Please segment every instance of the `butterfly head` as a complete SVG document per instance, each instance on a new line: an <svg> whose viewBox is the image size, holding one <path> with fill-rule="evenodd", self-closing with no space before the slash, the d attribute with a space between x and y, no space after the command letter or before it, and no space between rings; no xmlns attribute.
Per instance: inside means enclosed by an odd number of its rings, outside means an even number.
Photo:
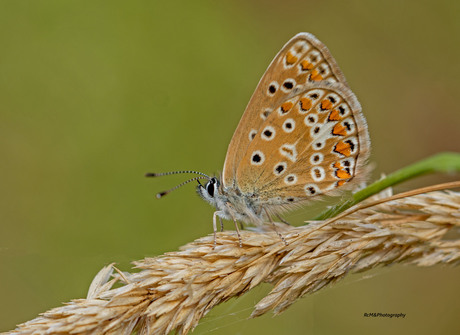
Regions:
<svg viewBox="0 0 460 335"><path fill-rule="evenodd" d="M229 201L234 205L240 202L237 195L235 198L235 192L231 192L233 189L225 189L218 178L209 176L201 172L190 170L186 170L184 171L174 171L162 173L146 173L145 177L157 177L176 174L198 174L199 176L189 179L168 190L157 193L156 197L161 198L175 190L193 181L197 181L198 183L196 190L200 197L209 203L219 211L221 211L221 217L226 218L236 217L239 219L245 220L245 214L241 215L235 212L233 216L229 214ZM204 184L200 183L200 179L207 180Z"/></svg>

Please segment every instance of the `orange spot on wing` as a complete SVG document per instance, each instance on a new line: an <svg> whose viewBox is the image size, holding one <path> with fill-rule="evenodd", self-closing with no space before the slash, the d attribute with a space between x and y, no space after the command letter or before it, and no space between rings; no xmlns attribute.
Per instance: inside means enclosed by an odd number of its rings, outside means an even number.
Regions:
<svg viewBox="0 0 460 335"><path fill-rule="evenodd" d="M346 143L342 141L339 141L335 146L334 151L347 157L351 155L351 148L349 143Z"/></svg>
<svg viewBox="0 0 460 335"><path fill-rule="evenodd" d="M293 107L293 103L288 101L289 102L284 102L281 106L281 108L283 112L287 112Z"/></svg>
<svg viewBox="0 0 460 335"><path fill-rule="evenodd" d="M336 172L336 176L341 179L346 179L351 178L351 173L350 175L347 171L343 170L339 170Z"/></svg>
<svg viewBox="0 0 460 335"><path fill-rule="evenodd" d="M310 79L314 81L319 81L323 79L323 78L316 69L314 69L311 74Z"/></svg>
<svg viewBox="0 0 460 335"><path fill-rule="evenodd" d="M352 177L348 169L345 169L340 162L336 162L332 165L333 167L333 168L337 169L335 172L335 176L339 178L340 179L349 179Z"/></svg>
<svg viewBox="0 0 460 335"><path fill-rule="evenodd" d="M339 187L343 185L345 182L345 180L341 180L337 182L337 186Z"/></svg>
<svg viewBox="0 0 460 335"><path fill-rule="evenodd" d="M300 99L300 105L301 109L305 111L310 109L312 106L312 101L309 99L304 97Z"/></svg>
<svg viewBox="0 0 460 335"><path fill-rule="evenodd" d="M288 52L286 56L286 64L291 65L295 63L296 61L297 63L298 57L294 56L291 52Z"/></svg>
<svg viewBox="0 0 460 335"><path fill-rule="evenodd" d="M338 121L342 119L338 110L334 110L329 114L328 121Z"/></svg>
<svg viewBox="0 0 460 335"><path fill-rule="evenodd" d="M313 64L312 64L306 60L304 60L300 63L303 71L310 70L313 68Z"/></svg>
<svg viewBox="0 0 460 335"><path fill-rule="evenodd" d="M341 164L339 163L341 162L336 162L333 164L333 168L342 169L343 168Z"/></svg>
<svg viewBox="0 0 460 335"><path fill-rule="evenodd" d="M321 108L324 110L326 110L332 108L332 104L329 100L325 99L327 100L323 100L321 104Z"/></svg>
<svg viewBox="0 0 460 335"><path fill-rule="evenodd" d="M346 129L345 127L340 124L336 124L333 129L332 134L334 135L338 135L345 136L347 134Z"/></svg>

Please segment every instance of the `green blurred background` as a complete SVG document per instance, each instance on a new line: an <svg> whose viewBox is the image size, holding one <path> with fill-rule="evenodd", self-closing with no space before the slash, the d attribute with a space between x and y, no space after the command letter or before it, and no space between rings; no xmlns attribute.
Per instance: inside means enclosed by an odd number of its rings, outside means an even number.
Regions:
<svg viewBox="0 0 460 335"><path fill-rule="evenodd" d="M115 261L122 270L130 270L130 261L167 252L212 231L212 209L196 196L191 184L159 201L153 195L184 180L184 176L150 180L143 178L144 172L195 169L208 173L220 172L231 135L259 79L275 54L295 34L302 31L312 32L329 47L359 99L369 123L376 177L443 150L460 151L459 79L460 75L460 1L451 1L141 1L84 1L0 0L0 302L0 331L4 331L70 299L84 297L94 275L104 265ZM232 300L210 312L194 334L353 334L366 333L459 334L460 268L446 267L418 268L400 265L349 276L339 283L300 300L282 316L246 320L253 306L270 288L262 285L240 299ZM452 177L434 176L403 184L398 191L456 178ZM406 319L364 319L364 312L406 313ZM308 208L289 217L296 224L309 216Z"/></svg>

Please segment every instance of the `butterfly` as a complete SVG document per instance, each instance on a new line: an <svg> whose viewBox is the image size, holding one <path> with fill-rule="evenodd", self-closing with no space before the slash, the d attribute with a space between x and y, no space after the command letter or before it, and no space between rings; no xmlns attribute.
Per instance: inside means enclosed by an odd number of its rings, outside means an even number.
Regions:
<svg viewBox="0 0 460 335"><path fill-rule="evenodd" d="M307 204L320 195L338 195L341 191L350 190L367 177L365 165L370 153L370 140L365 119L361 111L361 107L356 97L349 87L341 70L325 45L310 33L299 33L289 40L275 57L262 77L250 100L229 144L221 178L194 171L179 171L163 173L148 173L147 176L158 176L179 173L194 173L199 175L167 191L157 194L158 198L191 181L198 180L197 193L217 209L213 214L214 244L216 244L217 218L222 219L234 221L241 247L241 242L237 221L261 226L272 221L272 217L297 206ZM205 185L200 184L199 179L207 179Z"/></svg>

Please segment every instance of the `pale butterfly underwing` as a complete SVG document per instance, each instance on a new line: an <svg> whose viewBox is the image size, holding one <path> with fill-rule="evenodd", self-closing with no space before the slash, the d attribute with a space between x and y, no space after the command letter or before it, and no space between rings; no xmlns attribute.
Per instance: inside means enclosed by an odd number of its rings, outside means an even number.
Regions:
<svg viewBox="0 0 460 335"><path fill-rule="evenodd" d="M290 40L275 57L264 74L250 100L229 144L226 156L221 179L194 171L178 171L163 173L149 173L145 176L159 176L180 173L193 173L201 175L185 182L170 190L156 194L159 198L179 187L194 180L198 180L197 193L217 209L213 214L214 247L216 243L217 219L234 220L241 247L242 243L236 221L258 225L273 222L271 217L308 202L321 195L337 195L342 191L352 189L367 176L365 165L370 153L370 141L365 120L359 102L349 87L341 70L325 45L310 33L299 33ZM206 179L207 183L203 186L198 179Z"/></svg>

